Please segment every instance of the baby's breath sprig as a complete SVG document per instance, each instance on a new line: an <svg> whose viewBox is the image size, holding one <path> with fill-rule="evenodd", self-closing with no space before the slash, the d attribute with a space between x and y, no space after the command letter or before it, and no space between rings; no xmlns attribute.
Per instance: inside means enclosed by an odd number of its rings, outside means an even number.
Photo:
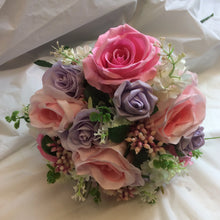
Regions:
<svg viewBox="0 0 220 220"><path fill-rule="evenodd" d="M89 176L81 176L77 175L75 170L74 170L71 173L70 172L71 176L74 181L73 189L74 191L74 196L73 194L72 199L76 200L77 201L85 201L87 193L87 187L89 179Z"/></svg>
<svg viewBox="0 0 220 220"><path fill-rule="evenodd" d="M161 42L160 43L156 43L155 46L159 47L162 50L160 56L163 57L161 58L166 57L169 62L171 63L172 67L172 68L169 73L169 77L172 78L180 78L179 76L173 75L176 67L176 65L179 61L180 62L181 59L185 57L185 54L183 53L179 54L175 60L173 53L174 51L174 47L172 47L171 43L168 43L166 47L163 40L165 39L161 38ZM168 47L168 49L165 48Z"/></svg>
<svg viewBox="0 0 220 220"><path fill-rule="evenodd" d="M87 45L86 45L83 47L78 46L74 51L74 49L67 46L62 45L61 46L57 40L57 47L53 46L51 47L56 51L51 52L50 54L54 56L57 59L62 59L62 62L65 64L78 64L80 65L83 59L88 56L91 52L91 47Z"/></svg>

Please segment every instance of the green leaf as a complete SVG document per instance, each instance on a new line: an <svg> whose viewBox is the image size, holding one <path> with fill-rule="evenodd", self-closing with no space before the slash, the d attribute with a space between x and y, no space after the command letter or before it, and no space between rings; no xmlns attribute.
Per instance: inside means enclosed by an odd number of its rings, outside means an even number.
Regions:
<svg viewBox="0 0 220 220"><path fill-rule="evenodd" d="M11 120L14 121L18 120L17 119L17 117L19 113L19 111L14 111L11 116Z"/></svg>
<svg viewBox="0 0 220 220"><path fill-rule="evenodd" d="M100 121L100 114L96 112L92 112L90 115L90 121L93 122Z"/></svg>
<svg viewBox="0 0 220 220"><path fill-rule="evenodd" d="M153 166L158 169L162 166L160 166L160 161L158 160L153 160Z"/></svg>
<svg viewBox="0 0 220 220"><path fill-rule="evenodd" d="M20 120L19 120L15 122L14 127L16 129L18 129L20 125Z"/></svg>
<svg viewBox="0 0 220 220"><path fill-rule="evenodd" d="M149 152L148 149L144 148L140 148L142 149L140 151L137 155L133 149L134 155L133 153L134 158L133 163L134 166L139 168L140 170L142 163L143 163L148 160L150 160Z"/></svg>
<svg viewBox="0 0 220 220"><path fill-rule="evenodd" d="M103 115L103 122L105 123L110 121L111 119L111 114L109 113L107 113Z"/></svg>
<svg viewBox="0 0 220 220"><path fill-rule="evenodd" d="M51 66L54 65L49 62L42 60L36 60L34 63L37 65L44 67L53 67Z"/></svg>
<svg viewBox="0 0 220 220"><path fill-rule="evenodd" d="M55 156L56 154L56 152L51 152L51 147L48 146L48 144L51 144L55 142L47 135L45 135L42 140L41 143L42 148L44 152L50 155Z"/></svg>
<svg viewBox="0 0 220 220"><path fill-rule="evenodd" d="M85 90L84 91L84 95L87 102L90 96L91 97L93 102L93 104L92 102L94 108L101 103L103 103L103 105L110 106L112 105L109 102L110 98L108 94L106 93L101 92L103 91L98 90L87 83L87 81L85 81L85 85L84 86Z"/></svg>
<svg viewBox="0 0 220 220"><path fill-rule="evenodd" d="M90 194L93 198L94 202L98 204L99 203L101 202L101 194L99 190L99 187L98 186L96 187L91 188L89 192Z"/></svg>
<svg viewBox="0 0 220 220"><path fill-rule="evenodd" d="M159 110L157 106L155 105L154 109L151 115L155 114L158 110Z"/></svg>
<svg viewBox="0 0 220 220"><path fill-rule="evenodd" d="M121 125L121 126L110 128L108 130L109 135L109 139L113 142L118 143L122 142L125 138L127 134L129 131L130 126L128 125Z"/></svg>
<svg viewBox="0 0 220 220"><path fill-rule="evenodd" d="M64 48L64 50L66 50L70 48L69 46L65 45Z"/></svg>
<svg viewBox="0 0 220 220"><path fill-rule="evenodd" d="M48 164L47 163L47 167L52 171L55 172L55 169L52 165Z"/></svg>
<svg viewBox="0 0 220 220"><path fill-rule="evenodd" d="M57 179L59 179L61 175L59 174L61 173L51 171L50 169L47 174L47 181L50 185L51 184L55 183Z"/></svg>
<svg viewBox="0 0 220 220"><path fill-rule="evenodd" d="M197 149L198 150L193 150L192 152L192 156L196 158L197 159L202 156L203 153L199 150Z"/></svg>
<svg viewBox="0 0 220 220"><path fill-rule="evenodd" d="M7 116L6 115L5 120L10 123L12 121L10 116Z"/></svg>

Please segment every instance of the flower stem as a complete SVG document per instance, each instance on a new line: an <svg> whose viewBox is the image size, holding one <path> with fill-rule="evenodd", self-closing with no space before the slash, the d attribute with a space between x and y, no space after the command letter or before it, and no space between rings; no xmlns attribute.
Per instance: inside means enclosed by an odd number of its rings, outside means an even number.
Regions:
<svg viewBox="0 0 220 220"><path fill-rule="evenodd" d="M219 139L220 137L212 137L208 138L204 138L205 140L214 139Z"/></svg>
<svg viewBox="0 0 220 220"><path fill-rule="evenodd" d="M201 20L199 21L202 23L203 23L215 15L214 14L213 12L212 14Z"/></svg>

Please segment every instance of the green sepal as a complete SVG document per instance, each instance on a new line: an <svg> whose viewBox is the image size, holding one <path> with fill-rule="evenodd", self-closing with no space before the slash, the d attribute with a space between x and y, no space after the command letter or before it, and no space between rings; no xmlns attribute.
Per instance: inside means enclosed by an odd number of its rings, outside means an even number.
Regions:
<svg viewBox="0 0 220 220"><path fill-rule="evenodd" d="M56 152L51 152L51 147L48 146L48 144L51 144L55 142L47 135L46 135L42 138L41 145L41 146L44 152L50 155L55 156L56 156Z"/></svg>
<svg viewBox="0 0 220 220"><path fill-rule="evenodd" d="M53 66L54 65L49 62L42 60L36 60L34 63L39 66L45 67L49 67L49 68Z"/></svg>
<svg viewBox="0 0 220 220"><path fill-rule="evenodd" d="M129 131L130 126L128 125L121 125L121 126L110 128L108 130L109 139L113 142L117 143L121 143L125 138L127 134Z"/></svg>

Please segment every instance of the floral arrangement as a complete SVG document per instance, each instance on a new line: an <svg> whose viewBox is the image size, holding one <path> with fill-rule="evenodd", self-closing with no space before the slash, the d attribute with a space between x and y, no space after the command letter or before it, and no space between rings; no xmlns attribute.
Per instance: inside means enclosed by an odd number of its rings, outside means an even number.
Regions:
<svg viewBox="0 0 220 220"><path fill-rule="evenodd" d="M204 145L204 136L203 127L200 126L205 116L206 105L205 98L197 87L198 82L196 74L187 70L184 60L184 54L175 55L173 47L162 39L160 41L151 36L145 35L126 24L111 29L99 36L93 48L88 45L74 49L64 46L59 46L52 53L56 59L54 64L39 60L36 64L50 67L44 74L42 78L42 88L31 96L29 105L24 108L22 115L17 110L5 118L9 122L14 121L17 129L22 118L29 124L30 129L34 129L38 132L37 140L39 152L48 162L48 168L47 179L48 183L54 183L59 179L65 178L73 182L73 198L83 202L88 196L92 196L95 202L100 202L102 195L112 196L119 200L127 200L138 196L144 201L152 204L156 202L158 192L163 190L163 186L169 183L174 176L185 173L186 167L193 163L192 158L198 158L202 154L198 149Z"/></svg>

